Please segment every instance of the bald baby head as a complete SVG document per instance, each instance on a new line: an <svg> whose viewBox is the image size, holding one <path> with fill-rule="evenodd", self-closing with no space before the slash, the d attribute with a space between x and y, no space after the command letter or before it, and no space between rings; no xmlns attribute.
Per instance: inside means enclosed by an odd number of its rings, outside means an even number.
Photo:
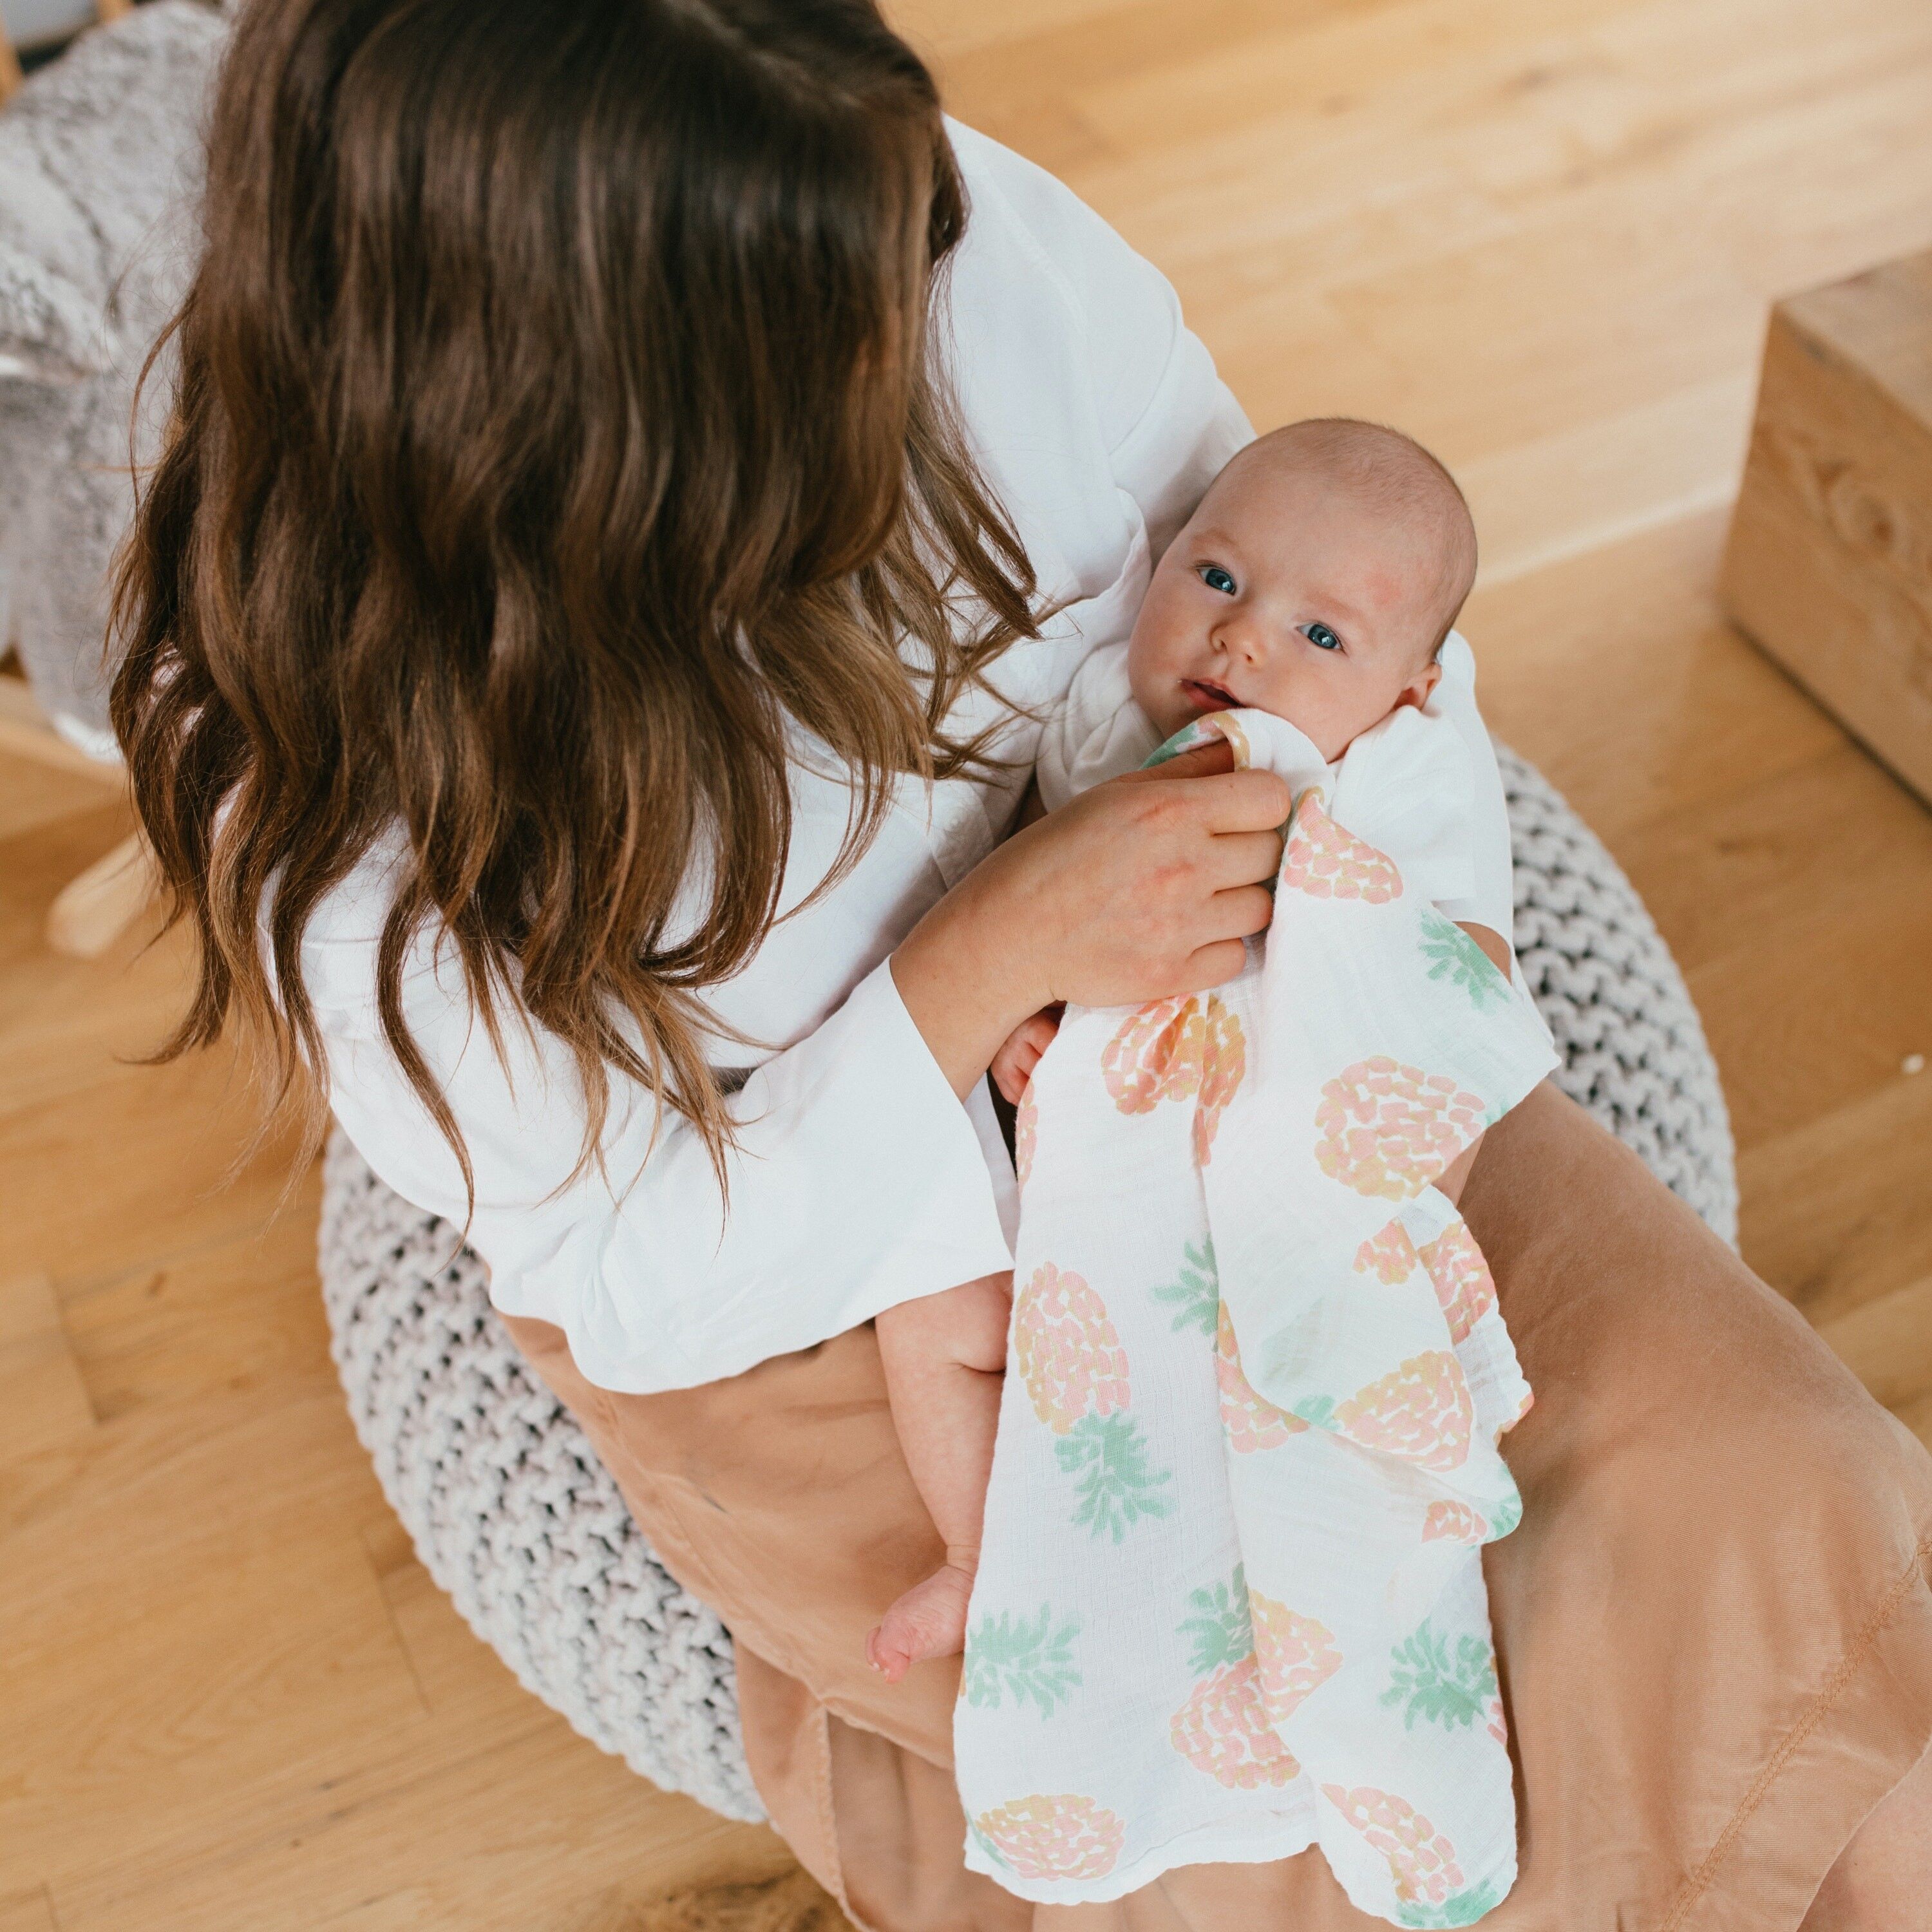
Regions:
<svg viewBox="0 0 1932 1932"><path fill-rule="evenodd" d="M1442 672L1437 656L1472 585L1477 560L1474 526L1460 490L1442 464L1406 434L1369 422L1328 418L1295 423L1256 439L1229 460L1158 564L1130 643L1127 665L1134 698L1165 736L1207 711L1247 706L1292 722L1332 760L1360 733L1402 706L1424 706Z"/></svg>
<svg viewBox="0 0 1932 1932"><path fill-rule="evenodd" d="M1291 423L1258 436L1228 463L1209 490L1208 500L1226 484L1266 489L1270 484L1310 485L1353 505L1406 554L1409 615L1424 658L1432 658L1452 628L1474 584L1478 560L1476 532L1466 498L1449 471L1435 456L1406 434L1384 425L1347 418L1319 418Z"/></svg>

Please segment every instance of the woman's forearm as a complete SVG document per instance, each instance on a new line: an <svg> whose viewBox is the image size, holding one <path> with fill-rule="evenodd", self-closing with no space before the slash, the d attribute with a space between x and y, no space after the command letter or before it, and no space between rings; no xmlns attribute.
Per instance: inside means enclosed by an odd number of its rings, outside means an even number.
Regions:
<svg viewBox="0 0 1932 1932"><path fill-rule="evenodd" d="M928 913L893 953L891 970L902 1000L946 1078L962 1098L982 1078L994 1054L1013 1029L1043 1003L1028 991L1011 951L993 932L990 912L968 879Z"/></svg>

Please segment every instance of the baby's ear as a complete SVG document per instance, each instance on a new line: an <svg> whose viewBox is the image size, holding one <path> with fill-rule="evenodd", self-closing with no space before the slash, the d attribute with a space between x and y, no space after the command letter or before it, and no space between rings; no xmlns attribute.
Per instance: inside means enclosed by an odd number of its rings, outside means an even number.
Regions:
<svg viewBox="0 0 1932 1932"><path fill-rule="evenodd" d="M1433 658L1407 684L1396 698L1394 709L1410 706L1419 709L1424 706L1442 677L1442 667L1438 660Z"/></svg>

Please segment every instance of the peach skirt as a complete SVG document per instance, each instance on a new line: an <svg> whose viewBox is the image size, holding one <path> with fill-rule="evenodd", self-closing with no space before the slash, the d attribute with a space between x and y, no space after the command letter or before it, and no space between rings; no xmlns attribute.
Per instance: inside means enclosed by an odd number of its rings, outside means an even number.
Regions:
<svg viewBox="0 0 1932 1932"><path fill-rule="evenodd" d="M1862 1390L1802 1320L1582 1111L1545 1086L1492 1130L1464 1200L1538 1401L1507 1447L1526 1504L1521 1528L1485 1553L1501 1676L1518 1763L1522 1873L1509 1900L1482 1922L1496 1932L1791 1932L1856 1827L1916 1762L1932 1736L1932 1457ZM963 1822L947 1768L957 1663L926 1666L890 1689L865 1664L862 1636L885 1605L938 1561L938 1544L898 1454L870 1326L728 1381L662 1396L618 1396L584 1381L554 1327L512 1319L519 1347L584 1424L662 1559L733 1630L750 1768L775 1821L806 1866L866 1932L1363 1932L1378 1923L1354 1911L1314 1852L1268 1864L1186 1868L1116 1904L1030 1907L962 1867Z"/></svg>

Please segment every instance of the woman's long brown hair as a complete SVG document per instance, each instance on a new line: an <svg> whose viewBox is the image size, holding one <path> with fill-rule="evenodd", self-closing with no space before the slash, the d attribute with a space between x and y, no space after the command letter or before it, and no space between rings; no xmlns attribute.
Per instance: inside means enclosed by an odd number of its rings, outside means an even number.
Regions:
<svg viewBox="0 0 1932 1932"><path fill-rule="evenodd" d="M248 0L212 104L203 256L168 337L179 344L178 392L112 583L113 721L170 901L200 941L194 1000L164 1056L211 1042L232 1021L268 1049L274 1105L318 1139L326 1121L323 1045L300 968L301 939L319 903L388 831L406 836L377 955L376 1003L386 1040L474 1185L460 1130L404 1017L401 970L419 934L446 934L498 1052L506 1012L548 1028L574 1055L588 1105L583 1162L598 1159L613 1075L642 1082L704 1136L722 1184L731 1125L707 1062L698 993L748 960L774 918L790 839L789 739L801 726L846 764L854 784L842 872L879 828L897 775L946 776L979 755L946 734L953 703L1032 620L1033 576L1018 540L977 471L924 337L931 289L967 214L932 79L866 0ZM696 879L698 916L672 908Z"/></svg>

